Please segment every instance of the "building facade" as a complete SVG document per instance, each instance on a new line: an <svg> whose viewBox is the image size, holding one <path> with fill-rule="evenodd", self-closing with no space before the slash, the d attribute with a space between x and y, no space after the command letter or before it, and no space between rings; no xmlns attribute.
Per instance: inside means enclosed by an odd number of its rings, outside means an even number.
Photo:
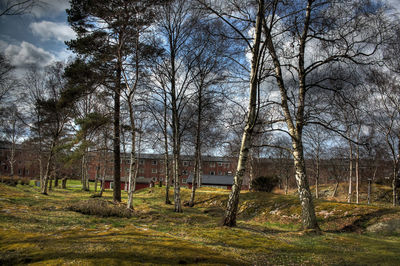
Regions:
<svg viewBox="0 0 400 266"><path fill-rule="evenodd" d="M136 189L148 187L152 184L165 184L165 166L164 155L160 154L140 154L138 160L138 168ZM216 176L233 176L236 169L236 165L237 161L233 158L224 157L204 156L202 159L202 163L201 170L203 175ZM105 188L113 188L113 170L111 154L106 158L105 156L99 157L94 154L90 156L88 171L89 179L93 181L96 177L100 180L102 180L104 176L105 184ZM181 156L180 175L180 181L182 186L189 186L187 182L189 176L194 174L194 157L190 156ZM127 189L127 184L128 180L130 159L129 154L121 154L121 189ZM172 171L172 158L170 161L170 171Z"/></svg>

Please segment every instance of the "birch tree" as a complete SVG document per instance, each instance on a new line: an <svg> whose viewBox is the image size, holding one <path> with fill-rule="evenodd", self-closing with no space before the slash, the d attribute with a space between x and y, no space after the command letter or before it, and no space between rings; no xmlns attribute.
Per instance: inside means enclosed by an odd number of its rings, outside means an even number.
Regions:
<svg viewBox="0 0 400 266"><path fill-rule="evenodd" d="M190 53L190 49L187 45L187 42L194 33L194 26L196 22L196 17L192 11L190 2L180 0L176 0L161 5L159 12L157 30L163 44L164 55L158 63L155 78L159 88L164 92L164 98L171 113L172 145L172 153L173 163L172 168L174 187L174 212L182 212L180 189L180 162L182 142L183 124L182 117L186 109L188 101L188 91L191 81L188 69L191 68L190 63L184 60L187 54Z"/></svg>
<svg viewBox="0 0 400 266"><path fill-rule="evenodd" d="M383 33L387 30L381 7L372 1L329 1L309 0L307 1L297 1L286 7L281 1L273 1L274 16L267 17L263 22L263 27L266 34L268 50L274 67L276 84L279 89L280 99L280 105L292 143L292 153L294 158L295 174L302 210L302 224L304 229L318 229L316 217L305 166L303 146L303 128L313 120L320 120L324 116L312 111L319 109L320 105L312 100L311 95L321 90L329 89L329 82L335 79L333 73L328 69L344 67L349 64L368 64L377 59L373 57L384 39Z"/></svg>

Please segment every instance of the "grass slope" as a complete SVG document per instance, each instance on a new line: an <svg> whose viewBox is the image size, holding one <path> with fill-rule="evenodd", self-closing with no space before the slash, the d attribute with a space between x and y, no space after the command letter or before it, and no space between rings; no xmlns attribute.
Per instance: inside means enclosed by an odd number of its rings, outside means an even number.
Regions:
<svg viewBox="0 0 400 266"><path fill-rule="evenodd" d="M331 265L336 264L366 264L393 265L400 264L400 232L372 233L365 229L377 224L400 219L400 209L388 206L375 206L349 204L318 200L316 204L316 211L323 234L302 232L299 227L300 207L297 197L266 193L248 192L242 193L237 228L228 228L219 226L229 191L205 188L198 189L196 206L192 208L184 208L184 214L173 213L173 206L164 204L164 188L145 189L136 193L134 202L135 210L131 218L102 217L85 215L68 210L71 205L83 200L90 200L91 193L80 191L78 183L72 183L67 190L55 189L47 196L39 194L38 188L31 186L23 186L11 187L0 184L0 264L83 264L88 265L101 264L120 265L170 264L237 265L295 264ZM190 191L182 188L183 199L189 199ZM111 201L112 197L111 191L106 191L104 199Z"/></svg>

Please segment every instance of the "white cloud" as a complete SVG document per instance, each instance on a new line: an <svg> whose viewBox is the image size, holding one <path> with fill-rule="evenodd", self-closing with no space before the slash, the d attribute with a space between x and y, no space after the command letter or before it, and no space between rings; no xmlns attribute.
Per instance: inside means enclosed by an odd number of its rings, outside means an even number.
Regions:
<svg viewBox="0 0 400 266"><path fill-rule="evenodd" d="M54 39L63 42L67 40L74 39L76 36L73 30L67 24L63 23L57 23L49 21L43 21L39 22L34 22L29 25L29 27L34 35L39 37L43 40L52 40Z"/></svg>
<svg viewBox="0 0 400 266"><path fill-rule="evenodd" d="M16 66L18 68L25 68L31 65L34 65L38 67L44 67L50 64L55 61L55 56L41 48L37 47L30 43L24 41L18 45L14 45L10 44L5 49L5 53L6 57L10 59L12 65Z"/></svg>

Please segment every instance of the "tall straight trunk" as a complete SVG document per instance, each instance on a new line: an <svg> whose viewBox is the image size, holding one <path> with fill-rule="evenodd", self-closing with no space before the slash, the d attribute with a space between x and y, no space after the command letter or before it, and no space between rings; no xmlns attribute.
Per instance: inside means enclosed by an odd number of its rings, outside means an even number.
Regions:
<svg viewBox="0 0 400 266"><path fill-rule="evenodd" d="M320 162L319 153L319 149L318 147L316 162L316 174L315 187L315 191L316 199L320 198L319 197L319 192L318 187L319 183L320 169Z"/></svg>
<svg viewBox="0 0 400 266"><path fill-rule="evenodd" d="M16 133L15 135L16 129L16 121L15 116L12 121L12 138L11 153L9 161L10 163L10 175L13 176L14 176L14 168L15 158L16 140Z"/></svg>
<svg viewBox="0 0 400 266"><path fill-rule="evenodd" d="M89 191L88 183L88 179L87 162L87 156L86 149L82 157L81 162L81 173L82 177L81 180L82 186L82 190L87 191Z"/></svg>
<svg viewBox="0 0 400 266"><path fill-rule="evenodd" d="M249 190L252 190L252 183L254 179L254 168L253 166L254 160L252 152L250 152L249 157L249 163L250 161L249 166L250 166L249 173Z"/></svg>
<svg viewBox="0 0 400 266"><path fill-rule="evenodd" d="M397 159L398 160L394 159L394 169L393 178L392 182L393 206L396 206L397 204L398 198L397 191L400 181L400 139L400 135L398 135L398 143L397 150L398 154Z"/></svg>
<svg viewBox="0 0 400 266"><path fill-rule="evenodd" d="M168 144L168 134L167 125L168 127L167 118L167 94L165 90L164 93L164 97L163 102L164 100L163 120L163 126L164 146L164 164L165 170L164 168L165 174L165 187L166 191L165 198L165 204L171 204L171 202L169 198L170 180L170 174Z"/></svg>
<svg viewBox="0 0 400 266"><path fill-rule="evenodd" d="M240 149L236 173L235 173L233 186L229 197L223 221L223 225L233 227L231 226L236 226L236 221L240 192L242 185L251 144L252 136L257 117L257 91L259 83L258 74L260 63L260 50L262 30L262 22L264 15L264 1L258 1L258 11L256 20L254 45L252 51L252 57L250 79L249 104L248 107L248 115L245 127L243 132Z"/></svg>
<svg viewBox="0 0 400 266"><path fill-rule="evenodd" d="M371 180L372 179L368 178L368 190L367 199L367 203L370 204L371 192Z"/></svg>
<svg viewBox="0 0 400 266"><path fill-rule="evenodd" d="M97 165L95 175L95 180L94 191L96 194L97 190L98 182L99 177L100 165Z"/></svg>
<svg viewBox="0 0 400 266"><path fill-rule="evenodd" d="M288 184L289 178L289 177L287 174L285 178L286 179L285 190L285 195L289 194L288 193L288 189L289 183Z"/></svg>
<svg viewBox="0 0 400 266"><path fill-rule="evenodd" d="M353 153L352 144L350 140L349 143L349 177L348 194L348 203L351 203L352 191L352 182L353 164Z"/></svg>
<svg viewBox="0 0 400 266"><path fill-rule="evenodd" d="M136 145L136 129L134 117L134 112L133 107L130 101L128 101L129 108L130 124L132 130L131 133L131 141L132 145L130 155L129 179L128 197L127 208L132 210L133 206L132 204L133 200L133 195L135 188L135 184L134 180L136 180L137 171L136 160L136 151L135 153Z"/></svg>
<svg viewBox="0 0 400 266"><path fill-rule="evenodd" d="M176 82L176 68L175 64L176 56L175 57L176 48L171 38L170 43L170 47L171 53L170 57L171 65L171 100L172 114L173 148L173 167L174 189L174 212L182 212L180 193L180 174L179 172L181 140L180 139L180 126L178 105L177 101Z"/></svg>
<svg viewBox="0 0 400 266"><path fill-rule="evenodd" d="M170 180L170 176L169 161L168 147L167 144L165 144L165 147L167 147L165 150L164 157L164 162L165 170L164 168L165 174L165 187L166 191L165 198L165 204L171 204L171 202L169 198Z"/></svg>
<svg viewBox="0 0 400 266"><path fill-rule="evenodd" d="M14 171L15 155L15 144L13 141L12 145L10 157L9 161L10 165L10 176L14 176Z"/></svg>
<svg viewBox="0 0 400 266"><path fill-rule="evenodd" d="M116 75L116 85L114 93L114 122L113 120L114 128L113 149L114 161L113 165L114 165L114 175L113 202L121 202L121 180L120 163L121 165L120 156L120 103L121 81L121 63L120 59L118 59Z"/></svg>
<svg viewBox="0 0 400 266"><path fill-rule="evenodd" d="M358 205L359 201L359 170L359 147L357 144L356 150L355 167L356 183L356 202Z"/></svg>
<svg viewBox="0 0 400 266"><path fill-rule="evenodd" d="M201 152L201 140L200 135L201 131L201 127L202 105L202 86L200 86L198 93L199 95L198 100L197 121L196 133L195 154L195 172L192 179L192 187L191 198L189 204L190 208L194 206L196 187L198 184L199 177L200 173L199 171Z"/></svg>

